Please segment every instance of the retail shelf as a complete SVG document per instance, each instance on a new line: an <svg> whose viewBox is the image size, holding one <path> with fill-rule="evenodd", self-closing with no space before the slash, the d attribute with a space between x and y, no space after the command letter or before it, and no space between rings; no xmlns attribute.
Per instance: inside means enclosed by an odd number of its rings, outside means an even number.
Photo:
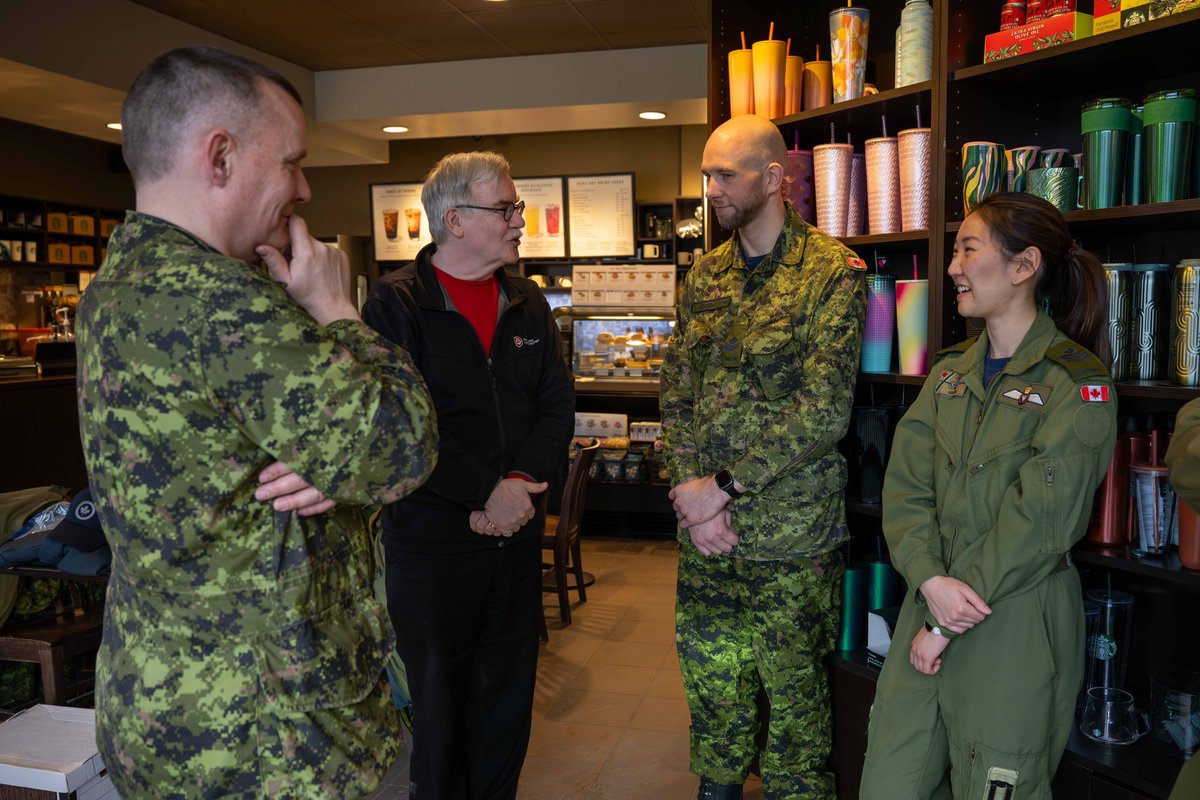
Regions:
<svg viewBox="0 0 1200 800"><path fill-rule="evenodd" d="M856 650L835 650L828 658L829 666L836 669L841 669L866 678L873 681L877 680L880 673L879 669L869 664L867 658L867 652L865 648L860 648Z"/></svg>
<svg viewBox="0 0 1200 800"><path fill-rule="evenodd" d="M1144 397L1160 399L1189 401L1200 397L1200 387L1191 387L1175 385L1167 381L1128 381L1118 382L1116 386L1118 397Z"/></svg>
<svg viewBox="0 0 1200 800"><path fill-rule="evenodd" d="M847 512L875 518L881 518L882 514L882 507L880 503L866 503L854 501L846 501L846 508Z"/></svg>
<svg viewBox="0 0 1200 800"><path fill-rule="evenodd" d="M920 386L924 383L927 375L911 375L892 373L868 373L860 372L857 379L861 383L875 383L898 384Z"/></svg>
<svg viewBox="0 0 1200 800"><path fill-rule="evenodd" d="M839 141L844 141L846 132L853 132L857 150L862 148L861 142L872 137L882 135L880 124L882 116L888 119L890 133L916 125L915 108L921 107L922 125L928 125L930 120L931 82L927 81L809 110L773 120L783 131L790 147L793 143L793 135L798 132L804 149L829 141L829 126L832 122L836 127Z"/></svg>
<svg viewBox="0 0 1200 800"><path fill-rule="evenodd" d="M1100 82L1112 84L1113 64L1136 65L1127 77L1135 77L1140 82L1171 78L1196 69L1195 41L1200 32L1200 11L1189 11L1155 20L1139 25L1093 36L999 61L955 70L951 76L951 82L995 87L1006 93L1018 86L1023 93L1035 86L1039 100L1076 95L1079 87Z"/></svg>
<svg viewBox="0 0 1200 800"><path fill-rule="evenodd" d="M852 248L870 246L885 246L903 243L927 243L929 234L928 230L918 230L884 234L873 234L849 237L843 237L839 240L848 247Z"/></svg>
<svg viewBox="0 0 1200 800"><path fill-rule="evenodd" d="M605 378L575 377L575 390L577 394L590 394L642 396L652 395L656 397L659 393L659 382L657 378L649 379L625 378Z"/></svg>
<svg viewBox="0 0 1200 800"><path fill-rule="evenodd" d="M1200 228L1200 199L1193 198L1171 202L1125 206L1102 209L1068 211L1064 215L1073 232L1077 234L1090 232L1108 234L1138 233L1150 229L1157 230L1192 230ZM961 219L946 223L946 233L956 233L961 224Z"/></svg>
<svg viewBox="0 0 1200 800"><path fill-rule="evenodd" d="M1147 737L1130 745L1118 747L1103 745L1090 740L1080 732L1077 725L1073 725L1064 760L1076 764L1104 777L1112 779L1151 798L1167 798L1183 764L1183 760L1170 755L1158 747Z"/></svg>
<svg viewBox="0 0 1200 800"><path fill-rule="evenodd" d="M1172 583L1176 585L1200 593L1200 571L1190 570L1182 566L1177 551L1162 557L1145 556L1139 557L1132 554L1128 546L1107 548L1097 546L1085 540L1077 545L1071 552L1074 561L1143 576Z"/></svg>

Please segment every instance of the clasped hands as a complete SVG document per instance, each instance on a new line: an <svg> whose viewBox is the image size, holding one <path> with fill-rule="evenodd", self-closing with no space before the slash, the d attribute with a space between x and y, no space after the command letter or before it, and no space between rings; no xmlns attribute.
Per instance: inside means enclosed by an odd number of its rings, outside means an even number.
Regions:
<svg viewBox="0 0 1200 800"><path fill-rule="evenodd" d="M672 500L679 524L687 529L692 542L699 552L706 556L730 553L739 541L732 527L732 515L728 507L730 497L718 487L714 476L685 480L671 489L668 496Z"/></svg>
<svg viewBox="0 0 1200 800"><path fill-rule="evenodd" d="M946 576L935 576L922 583L920 590L930 611L940 626L956 634L962 634L984 620L991 612L990 607L970 586L959 580ZM910 662L918 671L928 675L937 674L941 665L941 655L950 642L948 638L934 634L922 627L914 638L910 650Z"/></svg>
<svg viewBox="0 0 1200 800"><path fill-rule="evenodd" d="M535 512L531 496L545 491L549 485L545 482L535 483L515 478L504 478L497 483L487 501L483 510L470 512L470 527L476 534L492 536L510 537L533 517Z"/></svg>

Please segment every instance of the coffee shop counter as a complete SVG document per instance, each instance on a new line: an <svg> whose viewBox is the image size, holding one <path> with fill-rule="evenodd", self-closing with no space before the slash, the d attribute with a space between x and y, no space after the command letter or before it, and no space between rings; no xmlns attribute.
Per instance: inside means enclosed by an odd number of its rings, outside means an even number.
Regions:
<svg viewBox="0 0 1200 800"><path fill-rule="evenodd" d="M87 483L78 424L74 375L0 379L0 422L3 426L3 456L0 460L0 493L53 484L63 485L74 491L83 488Z"/></svg>

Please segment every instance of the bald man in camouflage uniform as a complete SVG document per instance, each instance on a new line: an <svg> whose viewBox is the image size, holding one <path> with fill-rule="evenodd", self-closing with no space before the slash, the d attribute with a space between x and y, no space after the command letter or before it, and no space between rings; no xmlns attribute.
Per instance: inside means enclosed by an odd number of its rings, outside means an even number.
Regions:
<svg viewBox="0 0 1200 800"><path fill-rule="evenodd" d="M385 609L374 597L370 541L363 506L394 501L417 486L432 470L436 445L430 396L407 354L365 327L349 300L346 256L310 237L293 207L310 197L299 163L304 154L304 118L295 89L274 71L211 48L184 48L160 56L136 78L123 107L125 154L137 189L137 207L111 237L106 260L79 304L79 411L86 463L113 555L96 683L97 743L115 785L124 798L352 798L372 792L400 752L402 742L383 665L395 642Z"/></svg>
<svg viewBox="0 0 1200 800"><path fill-rule="evenodd" d="M661 409L672 496L681 525L677 615L677 645L691 716L691 767L701 777L700 798L738 798L757 751L757 692L764 688L771 708L766 748L761 754L762 777L767 798L834 798L834 778L825 768L832 732L823 657L835 647L843 563L839 547L847 538L842 497L847 465L835 447L848 425L865 315L864 264L833 238L808 225L782 196L787 147L775 126L753 115L736 117L713 131L702 158L711 208L733 237L692 266L677 308L677 328L662 373Z"/></svg>

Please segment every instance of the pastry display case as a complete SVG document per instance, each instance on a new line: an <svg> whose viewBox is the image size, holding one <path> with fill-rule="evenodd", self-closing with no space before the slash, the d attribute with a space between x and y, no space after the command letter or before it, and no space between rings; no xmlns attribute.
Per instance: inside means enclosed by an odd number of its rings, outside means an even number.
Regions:
<svg viewBox="0 0 1200 800"><path fill-rule="evenodd" d="M577 391L592 385L597 391L608 390L657 393L659 376L664 358L670 344L675 322L672 314L659 310L614 313L608 309L590 309L577 307L564 314L561 308L558 313L559 322L570 343L570 364L576 379Z"/></svg>

